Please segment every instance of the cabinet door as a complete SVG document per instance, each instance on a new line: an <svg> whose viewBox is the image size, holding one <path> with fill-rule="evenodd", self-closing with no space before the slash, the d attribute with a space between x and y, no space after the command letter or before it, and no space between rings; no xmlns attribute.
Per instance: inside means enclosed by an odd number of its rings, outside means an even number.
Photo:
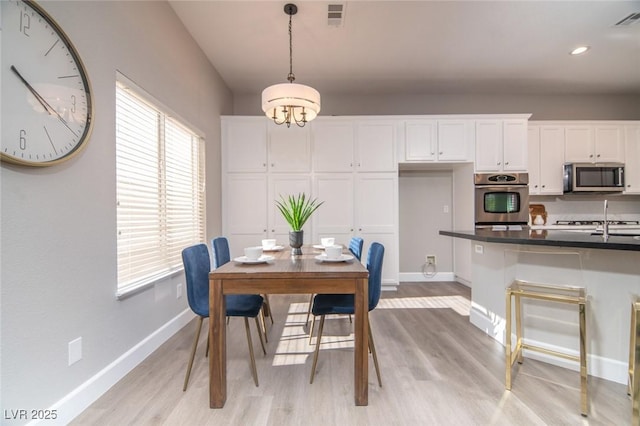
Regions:
<svg viewBox="0 0 640 426"><path fill-rule="evenodd" d="M268 143L269 149L269 170L273 172L309 172L311 168L310 137L310 130L308 126L302 128L296 127L287 128L286 126L280 126L270 123L268 127L268 133L269 139Z"/></svg>
<svg viewBox="0 0 640 426"><path fill-rule="evenodd" d="M540 128L540 152L539 156L540 172L540 195L563 195L564 135L564 129L560 126L544 126Z"/></svg>
<svg viewBox="0 0 640 426"><path fill-rule="evenodd" d="M571 163L578 162L595 162L594 153L594 149L593 130L591 126L585 125L579 126L565 126L565 161Z"/></svg>
<svg viewBox="0 0 640 426"><path fill-rule="evenodd" d="M318 118L311 123L313 139L313 159L314 171L319 172L341 172L352 171L354 168L354 151L355 135L353 121L322 119Z"/></svg>
<svg viewBox="0 0 640 426"><path fill-rule="evenodd" d="M640 126L627 126L625 129L625 149L626 153L625 168L625 194L640 194Z"/></svg>
<svg viewBox="0 0 640 426"><path fill-rule="evenodd" d="M263 174L229 174L226 178L226 185L224 189L223 218L223 233L229 240L232 257L236 257L242 255L244 247L259 245L262 239L267 237L267 177Z"/></svg>
<svg viewBox="0 0 640 426"><path fill-rule="evenodd" d="M469 130L471 122L463 120L439 120L437 128L438 152L438 161L473 161L472 148Z"/></svg>
<svg viewBox="0 0 640 426"><path fill-rule="evenodd" d="M267 201L268 221L269 226L268 231L270 238L276 238L279 244L284 245L288 245L288 235L290 230L290 226L283 217L275 202L277 200L281 200L281 196L286 199L291 195L296 196L302 193L312 197L311 184L311 180L308 174L295 175L289 174L276 174L269 177L269 193ZM305 244L312 244L311 219L303 227Z"/></svg>
<svg viewBox="0 0 640 426"><path fill-rule="evenodd" d="M622 136L623 130L622 126L609 125L611 126L595 125L594 130L595 158L596 162L625 162L624 143Z"/></svg>
<svg viewBox="0 0 640 426"><path fill-rule="evenodd" d="M356 156L357 166L356 170L361 171L396 171L397 167L395 141L396 133L396 122L372 120L370 121L361 121L357 123L356 144Z"/></svg>
<svg viewBox="0 0 640 426"><path fill-rule="evenodd" d="M437 141L438 133L438 124L436 120L413 120L405 122L405 161L432 161L436 160Z"/></svg>
<svg viewBox="0 0 640 426"><path fill-rule="evenodd" d="M530 195L538 195L540 192L540 128L536 126L529 126L527 132L528 156L529 189Z"/></svg>
<svg viewBox="0 0 640 426"><path fill-rule="evenodd" d="M231 118L227 117L222 120L223 138L222 136L224 158L223 171L225 166L227 172L264 172L267 168L267 121L262 117L253 117Z"/></svg>
<svg viewBox="0 0 640 426"><path fill-rule="evenodd" d="M314 196L325 203L312 215L314 238L314 242L319 241L319 238L324 236L336 238L336 243L348 245L350 239L354 234L354 179L352 173L337 173L335 174L318 174L314 177L313 188Z"/></svg>
<svg viewBox="0 0 640 426"><path fill-rule="evenodd" d="M476 154L475 163L477 171L502 171L502 149L503 131L502 122L499 120L476 120L476 147L475 152Z"/></svg>
<svg viewBox="0 0 640 426"><path fill-rule="evenodd" d="M356 226L356 234L364 239L364 247L363 262L366 262L366 254L372 242L379 242L386 248L383 263L383 283L395 285L398 281L399 262L398 247L398 179L396 173L363 173L357 175L355 188L356 194L355 200L356 212L355 220Z"/></svg>
<svg viewBox="0 0 640 426"><path fill-rule="evenodd" d="M527 171L527 122L524 120L505 120L503 123L503 170L510 171Z"/></svg>

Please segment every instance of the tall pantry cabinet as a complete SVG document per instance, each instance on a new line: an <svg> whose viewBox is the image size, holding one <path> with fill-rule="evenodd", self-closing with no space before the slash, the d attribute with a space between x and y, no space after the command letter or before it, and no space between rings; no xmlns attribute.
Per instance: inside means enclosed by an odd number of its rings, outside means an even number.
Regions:
<svg viewBox="0 0 640 426"><path fill-rule="evenodd" d="M398 256L398 182L396 153L397 121L374 118L330 117L319 117L303 128L276 126L264 117L234 117L222 117L222 136L223 232L229 239L233 255L240 255L244 247L259 244L262 238L276 238L279 244L288 245L288 226L275 206L275 200L282 196L303 192L324 202L306 225L304 241L307 245L318 243L323 236L334 236L337 243L347 246L351 237L360 235L365 241L362 263L366 263L366 254L371 243L375 241L382 243L386 248L383 269L383 286L394 286L398 284L399 263Z"/></svg>

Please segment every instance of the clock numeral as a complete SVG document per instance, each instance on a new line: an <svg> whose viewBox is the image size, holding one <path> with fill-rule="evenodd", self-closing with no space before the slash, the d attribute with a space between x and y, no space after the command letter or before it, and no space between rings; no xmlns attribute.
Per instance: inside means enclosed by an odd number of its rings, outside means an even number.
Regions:
<svg viewBox="0 0 640 426"><path fill-rule="evenodd" d="M21 129L19 133L19 146L21 150L25 150L27 145L26 132L24 129Z"/></svg>
<svg viewBox="0 0 640 426"><path fill-rule="evenodd" d="M28 31L30 30L30 16L26 13L21 13L20 16L20 32L22 32L25 36L29 37L30 35Z"/></svg>
<svg viewBox="0 0 640 426"><path fill-rule="evenodd" d="M76 113L76 99L75 95L71 95L71 101L72 105L71 110L72 113Z"/></svg>

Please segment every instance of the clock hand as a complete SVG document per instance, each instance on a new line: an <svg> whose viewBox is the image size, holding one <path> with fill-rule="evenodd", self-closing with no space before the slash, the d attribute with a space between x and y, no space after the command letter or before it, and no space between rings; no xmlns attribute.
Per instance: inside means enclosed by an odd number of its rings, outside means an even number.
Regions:
<svg viewBox="0 0 640 426"><path fill-rule="evenodd" d="M55 114L58 119L75 135L77 136L77 133L72 129L71 129L66 121L33 87L29 84L19 72L14 65L11 65L11 69L18 77L45 109L49 115Z"/></svg>
<svg viewBox="0 0 640 426"><path fill-rule="evenodd" d="M51 115L50 107L48 105L41 96L24 78L12 64L11 69L28 89L40 103L47 112Z"/></svg>

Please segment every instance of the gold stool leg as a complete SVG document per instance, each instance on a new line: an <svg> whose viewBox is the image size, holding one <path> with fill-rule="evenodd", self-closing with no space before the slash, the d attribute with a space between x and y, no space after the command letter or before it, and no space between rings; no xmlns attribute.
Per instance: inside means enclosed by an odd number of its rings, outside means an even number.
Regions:
<svg viewBox="0 0 640 426"><path fill-rule="evenodd" d="M638 339L640 331L640 315L637 314L640 309L640 302L635 302L632 309L633 317L635 321L633 333L634 335L634 344L633 379L632 402L632 424L636 425L640 424L640 376L638 373L637 369L640 364L640 339Z"/></svg>
<svg viewBox="0 0 640 426"><path fill-rule="evenodd" d="M627 393L633 398L634 394L633 389L634 377L636 338L637 329L636 328L636 319L637 313L635 307L635 303L632 303L631 306L630 319L631 317L630 326L630 340L629 347L628 370L628 388Z"/></svg>
<svg viewBox="0 0 640 426"><path fill-rule="evenodd" d="M582 416L586 417L588 413L587 375L587 363L586 340L586 303L582 301L579 305L580 337L580 363L581 397L581 412Z"/></svg>
<svg viewBox="0 0 640 426"><path fill-rule="evenodd" d="M505 390L511 390L511 324L511 289L507 287L506 294L506 329L505 333L506 355L506 361Z"/></svg>
<svg viewBox="0 0 640 426"><path fill-rule="evenodd" d="M517 292L515 295L515 305L516 327L516 335L517 337L516 342L516 346L515 350L518 364L523 364L523 332L522 309L522 301L520 296Z"/></svg>

